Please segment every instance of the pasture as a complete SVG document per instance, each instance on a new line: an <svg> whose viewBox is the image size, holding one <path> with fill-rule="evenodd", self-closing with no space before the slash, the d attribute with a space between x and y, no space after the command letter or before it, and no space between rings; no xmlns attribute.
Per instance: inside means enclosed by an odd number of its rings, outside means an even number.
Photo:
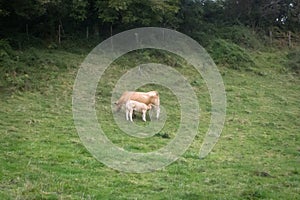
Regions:
<svg viewBox="0 0 300 200"><path fill-rule="evenodd" d="M134 138L123 133L114 122L111 112L111 91L119 76L139 63L146 62L154 58L173 67L186 77L198 96L201 113L198 133L188 150L176 161L163 169L149 173L140 174L120 172L110 168L95 159L82 144L74 125L72 111L72 90L77 71L88 51L71 52L59 49L32 49L20 53L20 60L18 64L27 63L25 67L14 76L8 72L3 73L0 99L0 199L207 199L300 199L300 107L300 78L282 66L287 60L287 50L254 51L249 53L254 63L251 69L233 69L220 65L218 66L225 85L227 98L227 112L225 126L218 142L211 153L204 160L198 158L201 145L209 125L211 106L207 88L202 78L192 67L188 66L181 60L171 59L169 55L155 57L155 53L143 52L126 56L115 62L106 72L97 89L96 105L98 118L107 137L116 145L132 152L145 152L152 151L165 145L175 136L180 118L180 108L174 94L167 88L156 85L146 85L139 90L146 91L154 89L160 92L161 103L167 110L167 120L162 130L154 136L146 139ZM140 117L134 119L141 127L145 124ZM32 64L39 67L29 67Z"/></svg>

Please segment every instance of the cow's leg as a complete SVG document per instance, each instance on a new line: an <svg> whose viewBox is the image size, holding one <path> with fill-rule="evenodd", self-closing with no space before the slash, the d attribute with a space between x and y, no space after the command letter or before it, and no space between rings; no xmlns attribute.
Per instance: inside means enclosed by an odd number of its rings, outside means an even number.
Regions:
<svg viewBox="0 0 300 200"><path fill-rule="evenodd" d="M115 112L119 112L121 110L122 106L122 104L117 104L116 102L115 106L116 104L116 108Z"/></svg>
<svg viewBox="0 0 300 200"><path fill-rule="evenodd" d="M160 111L160 107L158 106L156 106L156 118L159 119Z"/></svg>
<svg viewBox="0 0 300 200"><path fill-rule="evenodd" d="M129 112L126 108L126 119L128 122L129 118Z"/></svg>

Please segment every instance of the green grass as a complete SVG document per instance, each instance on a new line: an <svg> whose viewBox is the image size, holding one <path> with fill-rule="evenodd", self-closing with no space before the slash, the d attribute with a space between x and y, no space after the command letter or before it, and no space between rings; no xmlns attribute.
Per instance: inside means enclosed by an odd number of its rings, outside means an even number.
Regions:
<svg viewBox="0 0 300 200"><path fill-rule="evenodd" d="M31 78L19 88L16 79L4 84L1 90L0 113L0 199L200 199L300 199L300 137L299 133L300 101L300 79L283 68L287 53L275 51L249 53L255 65L251 71L235 70L220 66L227 93L227 113L225 126L219 141L209 156L202 160L198 159L199 151L209 123L210 115L210 101L206 86L200 76L190 67L180 64L172 65L173 61L162 56L160 61L171 65L187 77L196 92L201 110L199 133L186 153L175 162L165 168L151 173L137 174L120 172L109 168L96 160L85 148L81 142L74 126L71 106L73 85L79 64L83 61L84 55L58 50L41 50L35 51L36 57L32 62L43 67L30 69L23 67L19 73L22 80L25 73ZM106 73L106 79L99 83L97 104L98 118L102 120L105 133L117 145L134 152L147 152L163 146L175 137L179 109L168 109L170 115L164 128L160 133L150 139L142 140L127 136L115 124L111 124L112 118L110 111L110 91L119 75L135 65L130 59L137 60L133 56L115 63ZM143 89L158 88L161 94L161 101L167 109L176 104L176 100L167 88L147 84ZM138 124L143 125L142 120L136 119ZM24 52L26 58L32 54ZM152 58L151 52L148 57ZM8 70L8 74L13 72Z"/></svg>

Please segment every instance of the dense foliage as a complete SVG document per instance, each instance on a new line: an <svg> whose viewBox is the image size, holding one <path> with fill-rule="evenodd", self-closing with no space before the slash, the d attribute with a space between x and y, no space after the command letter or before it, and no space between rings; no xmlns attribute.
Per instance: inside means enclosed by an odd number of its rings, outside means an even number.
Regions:
<svg viewBox="0 0 300 200"><path fill-rule="evenodd" d="M75 34L80 35L87 34L105 37L125 29L142 26L154 26L165 27L179 30L187 34L198 36L205 28L207 32L210 30L208 24L244 25L256 30L268 31L274 27L278 27L282 30L287 30L296 32L300 31L300 4L299 0L268 0L264 1L250 0L219 0L215 1L209 0L167 0L163 1L153 0L127 0L123 1L117 0L0 0L0 26L5 28L0 31L1 37L10 37L20 33L27 35L32 35L44 39L56 39L58 32L58 26L61 26L61 32L65 35Z"/></svg>

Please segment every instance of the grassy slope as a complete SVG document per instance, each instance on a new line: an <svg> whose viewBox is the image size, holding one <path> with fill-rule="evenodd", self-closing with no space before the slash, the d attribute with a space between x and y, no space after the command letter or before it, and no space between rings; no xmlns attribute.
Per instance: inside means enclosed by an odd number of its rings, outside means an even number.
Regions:
<svg viewBox="0 0 300 200"><path fill-rule="evenodd" d="M57 57L70 66L61 70L52 67L32 73L40 87L18 92L10 93L1 91L0 116L0 199L300 199L300 173L299 166L300 142L299 129L300 79L287 73L281 73L282 69L280 62L285 58L278 52L258 52L252 53L256 66L257 71L245 72L221 68L222 75L226 86L228 104L226 122L221 138L210 155L203 160L198 160L198 152L209 121L209 98L203 81L188 68L178 68L180 72L186 75L193 86L200 100L200 105L202 112L199 133L194 142L189 149L178 161L159 171L143 174L131 174L115 171L105 166L93 158L82 144L77 134L73 123L71 107L72 88L77 69L71 66L78 66L84 56L65 52L41 50L39 57ZM105 126L105 130L115 143L129 150L150 150L151 144L164 145L169 139L157 136L145 146L138 144L136 140L118 133L122 139L110 134L111 126ZM99 93L108 96L109 92L107 87L99 88ZM101 116L101 109L108 110L108 103L104 107L99 106L99 116L105 119L110 116ZM174 130L166 127L164 131L172 138ZM112 68L112 72L122 73L123 68ZM168 122L167 126L172 127L172 122ZM49 68L54 69L49 73Z"/></svg>

